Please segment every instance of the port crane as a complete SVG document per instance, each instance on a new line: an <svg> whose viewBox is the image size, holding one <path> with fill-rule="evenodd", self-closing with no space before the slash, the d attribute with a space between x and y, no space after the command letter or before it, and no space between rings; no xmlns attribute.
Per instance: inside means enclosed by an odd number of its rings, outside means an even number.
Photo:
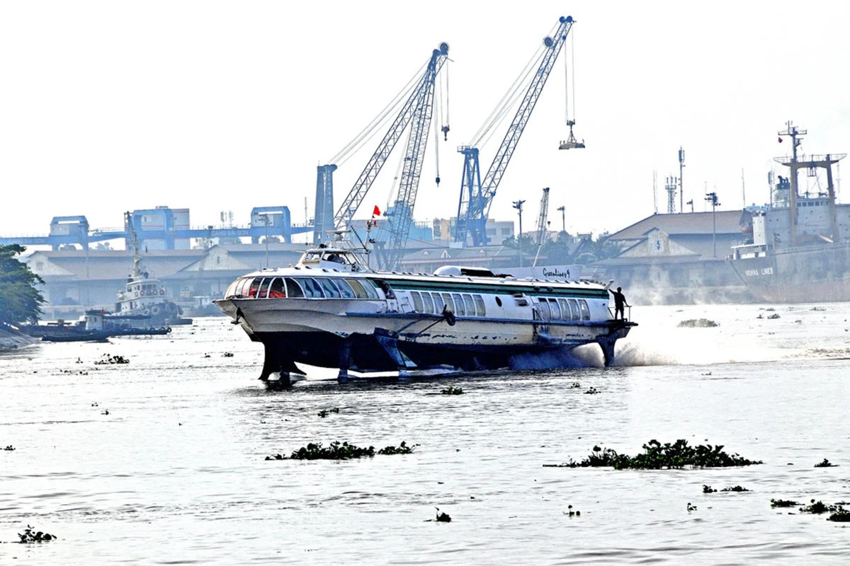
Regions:
<svg viewBox="0 0 850 566"><path fill-rule="evenodd" d="M549 197L550 188L543 188L543 192L540 205L540 209L537 224L537 230L535 240L535 245L539 248L546 242L548 233L548 219Z"/></svg>
<svg viewBox="0 0 850 566"><path fill-rule="evenodd" d="M501 118L502 112L494 112L494 118L481 129L474 142L467 146L462 146L457 150L464 155L463 173L454 239L465 245L470 242L474 246L486 245L488 241L486 233L486 222L493 199L519 141L574 22L571 16L559 18L559 22L553 34L545 38L539 65L533 75L512 121L483 181L481 180L478 144L490 129L495 121Z"/></svg>
<svg viewBox="0 0 850 566"><path fill-rule="evenodd" d="M319 242L325 237L325 231L331 229L342 229L348 226L382 168L405 131L410 128L404 156L403 167L394 204L388 214L390 229L385 243L383 258L384 267L392 267L400 258L408 236L433 113L436 78L448 57L448 45L442 42L437 49L433 50L424 71L409 91L409 95L403 104L397 101L395 107L401 104L401 108L351 189L330 220L333 207L333 173L337 168L337 163L318 167L316 211L314 241ZM334 161L352 151L384 120L394 107L385 111L368 126L366 130L362 133L335 157ZM448 131L448 127L444 125L441 130L445 135Z"/></svg>

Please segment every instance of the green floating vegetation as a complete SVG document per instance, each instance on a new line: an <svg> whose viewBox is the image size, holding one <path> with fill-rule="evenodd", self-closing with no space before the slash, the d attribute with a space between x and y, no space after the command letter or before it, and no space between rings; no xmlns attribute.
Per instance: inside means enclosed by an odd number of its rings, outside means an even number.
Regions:
<svg viewBox="0 0 850 566"><path fill-rule="evenodd" d="M771 499L770 502L772 508L786 508L795 507L799 505L799 503L795 501L791 500L775 499Z"/></svg>
<svg viewBox="0 0 850 566"><path fill-rule="evenodd" d="M574 382L568 387L571 389L576 389L581 388L581 387L580 383L576 382Z"/></svg>
<svg viewBox="0 0 850 566"><path fill-rule="evenodd" d="M419 444L411 445L410 446L406 445L406 441L402 441L398 447L388 446L379 450L378 455L411 454Z"/></svg>
<svg viewBox="0 0 850 566"><path fill-rule="evenodd" d="M826 519L834 522L850 522L850 511L846 510L841 507L837 507L839 508Z"/></svg>
<svg viewBox="0 0 850 566"><path fill-rule="evenodd" d="M418 445L408 445L403 440L398 447L388 446L376 451L373 446L365 447L360 447L345 442L333 441L326 447L319 443L310 443L306 446L292 452L288 459L299 460L343 460L367 457L374 457L376 453L380 455L411 454ZM264 460L283 460L288 458L279 454L268 456Z"/></svg>
<svg viewBox="0 0 850 566"><path fill-rule="evenodd" d="M815 464L815 468L836 467L838 467L837 466L829 462L829 460L825 458L821 463Z"/></svg>
<svg viewBox="0 0 850 566"><path fill-rule="evenodd" d="M709 319L702 318L698 319L690 319L682 321L678 324L678 327L691 328L707 328L718 327L719 324Z"/></svg>
<svg viewBox="0 0 850 566"><path fill-rule="evenodd" d="M571 461L558 467L612 467L617 470L630 469L679 469L687 467L702 468L741 466L760 464L764 462L746 459L736 454L731 455L723 451L724 445L700 445L693 447L688 444L687 440L680 439L673 443L662 444L654 439L643 445L644 452L633 457L618 453L612 449L594 446L591 455L579 462Z"/></svg>
<svg viewBox="0 0 850 566"><path fill-rule="evenodd" d="M333 408L329 410L323 410L318 413L318 416L323 418L327 417L330 413L339 413L339 408Z"/></svg>
<svg viewBox="0 0 850 566"><path fill-rule="evenodd" d="M54 535L41 531L37 531L31 526L28 524L23 534L18 533L20 540L19 542L23 544L38 543L50 541L59 538Z"/></svg>
<svg viewBox="0 0 850 566"><path fill-rule="evenodd" d="M707 494L709 493L713 493L717 492L717 489L713 489L711 486L703 484L703 493Z"/></svg>
<svg viewBox="0 0 850 566"><path fill-rule="evenodd" d="M441 394L446 395L459 395L464 394L463 388L450 386L448 388L444 389L441 390Z"/></svg>
<svg viewBox="0 0 850 566"><path fill-rule="evenodd" d="M124 364L128 364L130 363L129 359L121 355L115 355L103 354L103 358L94 362L95 365L105 365Z"/></svg>
<svg viewBox="0 0 850 566"><path fill-rule="evenodd" d="M750 490L739 485L738 485L731 487L722 489L723 492L746 492L750 491Z"/></svg>
<svg viewBox="0 0 850 566"><path fill-rule="evenodd" d="M8 445L2 450L7 451L13 451L17 449L12 445Z"/></svg>
<svg viewBox="0 0 850 566"><path fill-rule="evenodd" d="M811 499L811 504L800 508L799 510L801 513L822 514L828 512L836 513L843 510L840 506L832 505L827 505L819 500Z"/></svg>
<svg viewBox="0 0 850 566"><path fill-rule="evenodd" d="M591 395L600 393L601 392L594 387L592 385L589 389L584 392L584 394L589 394Z"/></svg>

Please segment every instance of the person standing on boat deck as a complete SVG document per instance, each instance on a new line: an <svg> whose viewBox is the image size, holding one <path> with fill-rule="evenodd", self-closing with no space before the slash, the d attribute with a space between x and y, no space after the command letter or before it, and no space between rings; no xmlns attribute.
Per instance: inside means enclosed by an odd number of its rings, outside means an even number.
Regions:
<svg viewBox="0 0 850 566"><path fill-rule="evenodd" d="M620 319L624 320L624 306L630 306L626 301L624 294L622 292L622 288L618 287L616 291L610 291L613 295L614 300L615 304L615 315L614 319L617 320L618 312L620 316Z"/></svg>

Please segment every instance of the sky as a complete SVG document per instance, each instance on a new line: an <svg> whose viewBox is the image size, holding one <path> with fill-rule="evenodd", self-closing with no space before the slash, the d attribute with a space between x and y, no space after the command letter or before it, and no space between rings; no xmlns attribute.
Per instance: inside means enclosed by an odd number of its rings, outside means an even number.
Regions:
<svg viewBox="0 0 850 566"><path fill-rule="evenodd" d="M569 232L615 232L655 212L653 173L657 175L657 210L665 213L664 178L678 173L677 151L685 148L684 200L694 199L697 212L705 208L704 191L716 191L723 211L768 202L767 172L774 167L772 158L790 152L790 143L777 144L777 134L789 119L809 132L801 149L807 153L850 152L850 102L846 58L850 52L850 4L836 1L670 2L597 1L505 3L433 0L429 2L365 1L281 2L139 1L0 2L0 235L46 235L53 216L85 215L93 228L119 227L124 211L165 206L191 209L192 226L219 225L221 211L233 211L235 224L248 224L251 207L288 205L295 223L313 216L317 165L325 164L383 110L442 41L449 43L449 142L439 142L441 186L437 187L433 136L430 140L414 214L418 221L457 215L463 158L455 149L471 140L561 16L575 18L567 48L576 135L587 149L558 151L559 141L567 138L564 52L559 58L495 196L490 218L517 220L511 202L524 198L524 228L535 224L543 187L550 187L550 222L561 229L560 205ZM389 202L403 146L401 142L365 199L358 218ZM334 174L336 205L343 200L377 145L378 136ZM507 127L507 120L481 150L481 169L487 170Z"/></svg>

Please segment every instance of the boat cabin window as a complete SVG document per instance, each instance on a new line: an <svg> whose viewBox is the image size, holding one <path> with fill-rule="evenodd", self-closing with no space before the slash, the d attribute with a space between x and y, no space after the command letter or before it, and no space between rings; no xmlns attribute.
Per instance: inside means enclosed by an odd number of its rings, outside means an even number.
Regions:
<svg viewBox="0 0 850 566"><path fill-rule="evenodd" d="M571 320L571 313L568 305L566 299L557 299L562 315L562 319L567 321Z"/></svg>
<svg viewBox="0 0 850 566"><path fill-rule="evenodd" d="M557 300L551 298L548 299L549 305L553 320L561 320L561 312Z"/></svg>
<svg viewBox="0 0 850 566"><path fill-rule="evenodd" d="M424 312L424 307L420 293L417 291L412 291L411 296L413 303L415 311L420 313Z"/></svg>
<svg viewBox="0 0 850 566"><path fill-rule="evenodd" d="M434 303L435 310L438 314L443 312L447 305L442 294L434 292L436 293L431 293Z"/></svg>
<svg viewBox="0 0 850 566"><path fill-rule="evenodd" d="M424 306L424 312L429 313L433 313L435 312L434 308L434 304L430 292L422 292L422 299Z"/></svg>
<svg viewBox="0 0 850 566"><path fill-rule="evenodd" d="M538 310L542 319L544 320L548 320L551 318L551 314L548 302L546 298L539 298L538 301Z"/></svg>
<svg viewBox="0 0 850 566"><path fill-rule="evenodd" d="M371 299L381 299L381 298L377 291L378 285L375 281L368 279L363 279L362 281L364 288ZM389 298L395 298L390 296Z"/></svg>
<svg viewBox="0 0 850 566"><path fill-rule="evenodd" d="M286 292L284 286L284 280L279 277L273 279L268 292L268 298L286 298Z"/></svg>
<svg viewBox="0 0 850 566"><path fill-rule="evenodd" d="M442 301L446 308L452 312L456 312L455 309L452 297L449 293L442 293L441 295Z"/></svg>
<svg viewBox="0 0 850 566"><path fill-rule="evenodd" d="M299 283L303 286L305 297L310 298L322 298L325 297L319 284L315 279L311 278L300 278Z"/></svg>
<svg viewBox="0 0 850 566"><path fill-rule="evenodd" d="M486 310L485 303L482 296L477 294L472 296L475 303L477 314L477 316L482 317L486 317Z"/></svg>
<svg viewBox="0 0 850 566"><path fill-rule="evenodd" d="M455 303L455 311L456 315L462 316L466 316L466 312L463 299L461 295L457 293L453 293L452 297Z"/></svg>
<svg viewBox="0 0 850 566"><path fill-rule="evenodd" d="M590 313L588 305L586 300L582 299L578 301L579 303L581 315L581 319L585 321L590 321Z"/></svg>
<svg viewBox="0 0 850 566"><path fill-rule="evenodd" d="M318 278L317 280L322 288L323 291L326 298L341 298L341 295L339 291L333 281L328 278Z"/></svg>
<svg viewBox="0 0 850 566"><path fill-rule="evenodd" d="M299 283L295 280L291 278L285 278L286 288L286 295L290 298L301 298L305 297L305 294Z"/></svg>
<svg viewBox="0 0 850 566"><path fill-rule="evenodd" d="M254 278L251 283L247 293L249 297L256 298L262 278Z"/></svg>
<svg viewBox="0 0 850 566"><path fill-rule="evenodd" d="M271 283L271 278L265 278L262 282L259 289L258 294L258 298L266 298L268 294L268 290Z"/></svg>
<svg viewBox="0 0 850 566"><path fill-rule="evenodd" d="M329 251L324 254L322 258L325 261L333 262L345 265L351 264L352 262L351 257L347 253L335 251Z"/></svg>
<svg viewBox="0 0 850 566"><path fill-rule="evenodd" d="M236 292L236 288L239 282L238 280L230 284L227 290L224 295L225 298L228 298L234 296Z"/></svg>
<svg viewBox="0 0 850 566"><path fill-rule="evenodd" d="M568 302L570 308L571 314L571 318L573 321L577 321L581 318L577 300L575 299L569 299Z"/></svg>
<svg viewBox="0 0 850 566"><path fill-rule="evenodd" d="M464 305L468 316L476 316L476 311L475 304L473 300L471 295L465 293L463 296Z"/></svg>
<svg viewBox="0 0 850 566"><path fill-rule="evenodd" d="M237 296L242 297L246 297L248 294L248 290L253 279L251 278L243 278L240 282L237 288Z"/></svg>
<svg viewBox="0 0 850 566"><path fill-rule="evenodd" d="M351 299L356 297L355 292L347 281L343 279L335 279L334 282L339 289L341 294L342 298Z"/></svg>
<svg viewBox="0 0 850 566"><path fill-rule="evenodd" d="M354 292L356 297L360 299L366 299L370 298L366 291L364 287L359 280L351 279L345 280L352 288Z"/></svg>

